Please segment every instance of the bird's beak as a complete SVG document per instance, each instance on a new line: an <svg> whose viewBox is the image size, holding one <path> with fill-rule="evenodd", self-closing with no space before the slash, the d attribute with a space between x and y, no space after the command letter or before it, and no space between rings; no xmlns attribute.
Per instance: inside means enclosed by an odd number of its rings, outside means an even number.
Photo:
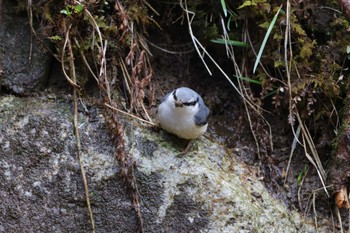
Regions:
<svg viewBox="0 0 350 233"><path fill-rule="evenodd" d="M181 101L177 100L175 102L175 107L183 107L183 103Z"/></svg>

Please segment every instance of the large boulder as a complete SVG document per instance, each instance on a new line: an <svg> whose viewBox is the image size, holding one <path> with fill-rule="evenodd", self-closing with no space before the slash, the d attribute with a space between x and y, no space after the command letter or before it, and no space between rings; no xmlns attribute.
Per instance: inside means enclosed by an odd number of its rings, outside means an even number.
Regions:
<svg viewBox="0 0 350 233"><path fill-rule="evenodd" d="M136 164L136 177L145 232L315 232L313 222L310 218L305 221L298 211L288 209L278 200L272 197L256 175L256 168L239 163L232 152L204 137L194 142L192 149L185 156L178 156L185 145L176 138L162 131L156 132L134 120L124 118L126 145L127 153L131 154ZM72 120L72 104L69 100L51 97L20 98L11 96L1 96L0 102L0 232L14 232L20 229L30 232L91 232L81 173L77 156L76 142ZM137 219L131 203L131 196L119 174L119 168L115 159L114 142L109 137L102 115L98 109L91 108L96 114L89 115L79 113L79 127L82 145L82 155L81 159L86 170L92 208L97 232L137 232ZM331 223L318 221L318 232L330 232Z"/></svg>

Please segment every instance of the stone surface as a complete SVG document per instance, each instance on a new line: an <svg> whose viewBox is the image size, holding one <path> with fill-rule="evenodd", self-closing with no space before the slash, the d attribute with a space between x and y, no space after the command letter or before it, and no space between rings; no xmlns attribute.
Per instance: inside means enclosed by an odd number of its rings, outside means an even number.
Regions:
<svg viewBox="0 0 350 233"><path fill-rule="evenodd" d="M27 13L26 11L16 11L20 8L15 1L5 0L2 5L2 13L0 22L0 57L2 73L0 77L0 85L9 92L17 94L26 94L41 89L46 84L50 69L50 64L52 60L51 54L47 52L43 44L38 42L34 34L32 34Z"/></svg>
<svg viewBox="0 0 350 233"><path fill-rule="evenodd" d="M280 201L270 196L263 184L255 175L255 168L239 163L233 153L203 137L196 141L191 151L182 157L177 156L184 148L183 142L162 131L155 132L135 121L125 119L127 153L131 153L136 162L136 173L140 202L145 224L145 232L316 232L312 220L306 220L296 211L287 209ZM77 155L72 118L72 103L66 99L41 97L21 98L10 96L0 96L0 232L15 232L22 228L29 232L90 232L90 226L83 185ZM86 170L97 232L137 232L137 223L130 199L123 182L118 175L118 167L114 158L114 144L109 138L101 115L97 109L97 115L92 119L87 115L79 113L79 128L81 133L83 166ZM331 224L326 221L318 225L319 232L330 232Z"/></svg>

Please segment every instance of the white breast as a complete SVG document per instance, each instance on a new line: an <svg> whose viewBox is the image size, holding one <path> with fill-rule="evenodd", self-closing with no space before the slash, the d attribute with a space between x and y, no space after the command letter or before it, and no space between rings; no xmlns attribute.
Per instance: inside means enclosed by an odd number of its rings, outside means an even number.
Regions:
<svg viewBox="0 0 350 233"><path fill-rule="evenodd" d="M194 116L198 111L198 104L194 106L190 106L176 107L175 106L174 102L169 99L161 103L158 108L158 118L161 128L168 132L176 135L181 138L188 139L194 139L199 137L205 133L207 129L207 125L199 126L194 123ZM171 94L170 96L167 98L171 98Z"/></svg>

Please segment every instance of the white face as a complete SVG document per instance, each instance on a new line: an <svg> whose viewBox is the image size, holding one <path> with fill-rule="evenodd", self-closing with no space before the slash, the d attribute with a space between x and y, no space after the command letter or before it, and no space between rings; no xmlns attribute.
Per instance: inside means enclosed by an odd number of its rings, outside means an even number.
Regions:
<svg viewBox="0 0 350 233"><path fill-rule="evenodd" d="M176 96L176 92L174 96L174 94L169 95L168 99L169 101L170 107L175 110L173 111L184 113L186 112L187 114L189 113L194 115L194 114L198 112L198 98L194 97L186 101L182 100Z"/></svg>

